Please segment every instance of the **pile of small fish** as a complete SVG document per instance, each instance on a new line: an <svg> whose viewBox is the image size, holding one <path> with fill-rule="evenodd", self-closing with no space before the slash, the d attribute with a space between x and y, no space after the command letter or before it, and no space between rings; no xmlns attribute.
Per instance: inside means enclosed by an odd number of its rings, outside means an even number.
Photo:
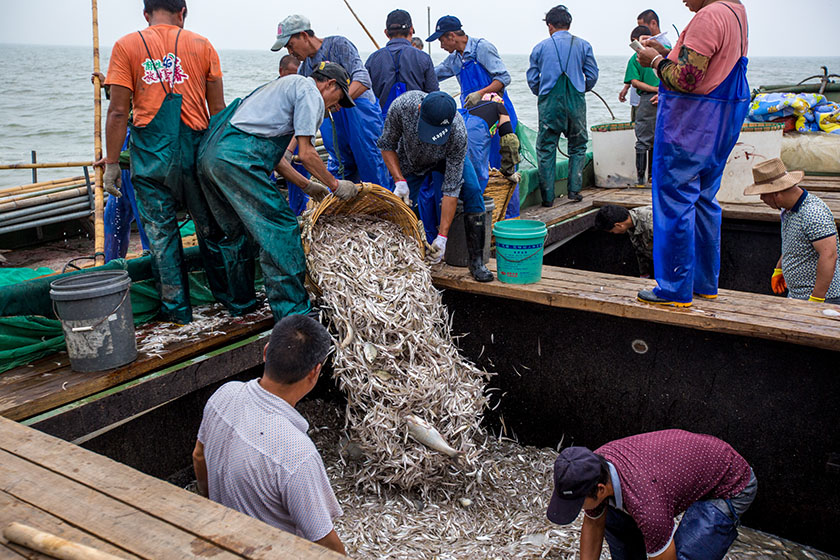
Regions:
<svg viewBox="0 0 840 560"><path fill-rule="evenodd" d="M484 471L479 460L483 447L477 444L483 412L488 402L484 389L489 375L462 357L452 340L447 313L414 241L395 224L371 217L355 215L351 216L322 216L310 233L309 273L322 292L321 304L337 335L333 371L339 387L347 397L346 421L351 437L346 444L365 460L353 464L356 485L374 489L383 483L426 493L434 488L463 487L467 482L480 480Z"/></svg>
<svg viewBox="0 0 840 560"><path fill-rule="evenodd" d="M167 347L175 343L188 341L193 342L202 338L226 334L226 328L233 322L241 324L249 324L264 319L269 312L264 295L258 294L258 309L244 316L233 318L225 311L225 307L219 303L193 307L193 320L184 326L172 323L151 323L140 328L137 338L138 342L137 349L139 353L161 358Z"/></svg>
<svg viewBox="0 0 840 560"><path fill-rule="evenodd" d="M552 471L556 450L523 446L505 437L488 436L482 458L490 476L470 488L449 488L428 497L389 487L360 493L355 480L354 457L340 441L344 415L338 406L318 399L299 403L298 408L310 423L310 435L322 455L333 488L345 515L336 520L336 531L344 543L350 557L360 560L389 559L428 559L443 560L466 559L572 559L577 556L582 515L575 523L565 526L555 525L548 521L545 514L552 490ZM776 558L791 560L836 560L832 556L765 533L741 527L738 538L725 557L729 560ZM608 546L604 544L601 559L609 559Z"/></svg>

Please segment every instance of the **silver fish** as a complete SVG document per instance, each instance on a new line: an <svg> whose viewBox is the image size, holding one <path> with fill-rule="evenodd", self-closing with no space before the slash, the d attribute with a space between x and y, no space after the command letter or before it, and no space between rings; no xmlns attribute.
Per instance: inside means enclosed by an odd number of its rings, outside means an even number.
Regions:
<svg viewBox="0 0 840 560"><path fill-rule="evenodd" d="M441 452L451 457L459 456L463 453L456 450L449 446L437 430L427 422L413 414L409 414L405 418L409 433L414 439L430 448Z"/></svg>

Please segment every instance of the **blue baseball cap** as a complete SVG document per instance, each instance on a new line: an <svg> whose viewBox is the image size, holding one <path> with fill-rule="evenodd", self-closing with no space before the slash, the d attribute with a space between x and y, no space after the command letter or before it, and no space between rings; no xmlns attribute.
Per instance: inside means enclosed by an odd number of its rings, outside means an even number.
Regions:
<svg viewBox="0 0 840 560"><path fill-rule="evenodd" d="M423 142L441 146L446 143L450 134L452 123L457 112L457 106L455 100L447 93L440 91L427 94L421 103L417 131L419 139Z"/></svg>
<svg viewBox="0 0 840 560"><path fill-rule="evenodd" d="M601 472L601 462L597 455L587 448L583 447L568 447L559 454L554 465L554 491L547 512L547 518L555 524L564 525L571 523L576 519L587 496L597 483Z"/></svg>
<svg viewBox="0 0 840 560"><path fill-rule="evenodd" d="M440 38L444 34L451 31L462 30L462 25L459 19L454 16L447 15L442 17L437 21L434 33L426 39L427 42L434 41Z"/></svg>

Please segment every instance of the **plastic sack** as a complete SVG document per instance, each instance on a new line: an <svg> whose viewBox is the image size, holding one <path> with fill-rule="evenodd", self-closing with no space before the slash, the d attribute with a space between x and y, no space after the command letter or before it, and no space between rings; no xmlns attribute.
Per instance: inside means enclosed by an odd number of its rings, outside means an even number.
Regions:
<svg viewBox="0 0 840 560"><path fill-rule="evenodd" d="M836 134L808 133L786 133L782 139L781 158L788 170L802 170L808 173L815 173L836 174L840 173L840 135Z"/></svg>

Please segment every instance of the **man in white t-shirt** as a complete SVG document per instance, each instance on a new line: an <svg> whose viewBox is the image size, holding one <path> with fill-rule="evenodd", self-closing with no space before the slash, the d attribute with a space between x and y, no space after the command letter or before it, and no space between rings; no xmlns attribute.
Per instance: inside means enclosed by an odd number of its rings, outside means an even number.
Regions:
<svg viewBox="0 0 840 560"><path fill-rule="evenodd" d="M333 492L319 452L307 434L308 423L293 407L314 388L331 345L330 335L322 325L305 315L289 315L276 324L264 352L265 366L263 377L245 383L237 381L228 382L218 389L206 404L193 455L193 462L200 493L217 502L342 554L345 549L334 528L334 520L343 514Z"/></svg>

